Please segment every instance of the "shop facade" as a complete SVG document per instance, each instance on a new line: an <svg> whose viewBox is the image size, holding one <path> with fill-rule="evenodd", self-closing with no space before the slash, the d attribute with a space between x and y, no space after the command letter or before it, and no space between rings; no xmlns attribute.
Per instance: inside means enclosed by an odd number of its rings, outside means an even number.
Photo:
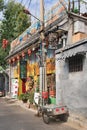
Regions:
<svg viewBox="0 0 87 130"><path fill-rule="evenodd" d="M42 58L41 55L42 52L41 51L42 45L41 47L42 42L41 44L40 26L40 22L36 22L33 24L27 29L17 38L11 43L11 49L8 57L7 58L8 63L9 61L10 69L10 76L9 89L14 98L15 97L16 97L22 93L24 93L28 90L33 88L40 87L40 66ZM51 12L49 11L45 16L45 25L44 29L45 41L44 41L46 45L45 44L46 54L46 75L47 85L47 89L56 91L55 76L55 53L56 45L58 41L57 37L57 32L56 34L55 29L56 31L60 30L58 34L61 35L63 31L64 30L62 30L58 29L58 23L61 23L66 16L65 17L66 13L65 9L59 2L50 10L54 10ZM54 98L57 92L49 92ZM17 82L16 86L15 83L15 82ZM64 22L67 21L66 19ZM52 48L49 47L52 46Z"/></svg>
<svg viewBox="0 0 87 130"><path fill-rule="evenodd" d="M81 114L83 116L87 118L86 114L87 112L87 107L86 102L87 98L86 94L87 90L86 87L87 81L86 83L87 71L87 17L84 17L78 14L76 14L72 12L66 13L66 12L63 7L62 7L58 14L53 17L51 17L51 20L48 20L48 24L47 22L44 29L46 48L46 63L47 87L49 90L50 97L55 98L56 96L56 100L55 103L59 105L60 105L64 104L68 106L69 110L69 112L74 112L79 115ZM36 24L35 28L29 28L21 35L11 43L11 49L8 57L7 58L8 63L9 61L10 69L10 82L9 89L11 93L11 94L15 93L14 96L16 97L20 95L21 93L25 93L28 90L39 88L40 88L40 66L42 58L41 55L41 48L40 29L40 24ZM55 90L55 93L51 92L51 90ZM32 33L32 35L31 36L28 34ZM58 7L58 3L57 5L54 7ZM15 90L14 92L13 86L14 86ZM12 79L14 83L12 84ZM18 83L15 85L13 84Z"/></svg>
<svg viewBox="0 0 87 130"><path fill-rule="evenodd" d="M9 59L11 60L10 63L10 78L11 76L10 81L11 79L10 83L11 82L10 86L11 84L10 88L11 86L10 90L12 93L12 83L13 79L19 80L18 81L18 91L17 89L16 94L20 95L21 93L25 93L26 91L31 89L34 88L39 87L40 73L40 69L39 62L41 62L37 60L39 60L36 54L36 50L33 51L29 49L30 50L27 50L23 55L23 53L22 51L22 55L20 55L16 57L16 55L13 59ZM48 86L52 86L53 85L54 87L55 81L56 80L49 80L53 78L51 77L56 77L54 76L55 74L55 64L54 55L54 51L50 51L49 55L51 55L50 59L48 56L46 63L47 65L47 82Z"/></svg>

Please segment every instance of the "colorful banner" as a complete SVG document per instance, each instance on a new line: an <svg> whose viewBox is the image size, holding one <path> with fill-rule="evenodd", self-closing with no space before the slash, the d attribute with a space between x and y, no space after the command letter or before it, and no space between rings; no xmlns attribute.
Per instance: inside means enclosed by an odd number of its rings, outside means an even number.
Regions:
<svg viewBox="0 0 87 130"><path fill-rule="evenodd" d="M22 79L26 79L27 77L27 61L20 61L20 78Z"/></svg>

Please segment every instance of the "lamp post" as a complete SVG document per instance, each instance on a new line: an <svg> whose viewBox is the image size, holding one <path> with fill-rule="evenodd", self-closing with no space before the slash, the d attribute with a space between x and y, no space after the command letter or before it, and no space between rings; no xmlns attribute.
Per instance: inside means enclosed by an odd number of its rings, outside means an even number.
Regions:
<svg viewBox="0 0 87 130"><path fill-rule="evenodd" d="M40 93L41 97L40 106L43 106L44 105L44 101L42 97L42 93L43 91L47 91L47 86L46 71L46 56L45 47L46 43L45 43L44 28L44 0L40 0L40 19L39 19L28 11L29 10L24 9L23 12L34 17L35 18L40 21L41 25L41 30L39 31L41 31L40 35L41 43L41 52L42 52L41 56L42 60L41 58L42 62L40 66Z"/></svg>
<svg viewBox="0 0 87 130"><path fill-rule="evenodd" d="M40 20L42 21L41 32L42 30L41 34L41 38L42 52L42 66L40 66L40 75L41 79L40 80L40 85L41 95L43 91L45 91L43 92L47 91L47 84L46 71L46 56L45 47L46 43L45 42L44 29L44 0L40 0ZM42 99L42 106L45 104L43 98ZM41 96L41 97L42 97L43 96Z"/></svg>
<svg viewBox="0 0 87 130"><path fill-rule="evenodd" d="M24 8L23 12L34 17L36 19L41 22L41 20L32 14L31 14L29 10L25 9Z"/></svg>

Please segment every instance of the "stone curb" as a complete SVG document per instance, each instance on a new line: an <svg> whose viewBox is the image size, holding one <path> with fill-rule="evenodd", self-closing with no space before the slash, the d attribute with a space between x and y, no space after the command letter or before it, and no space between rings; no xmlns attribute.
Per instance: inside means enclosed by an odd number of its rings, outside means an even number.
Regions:
<svg viewBox="0 0 87 130"><path fill-rule="evenodd" d="M35 113L37 112L37 111L31 108L30 109L27 102L27 104L22 102L23 101L13 98L7 97L3 97L8 104L12 105L15 104L13 105L18 105L23 108L29 111L31 111Z"/></svg>
<svg viewBox="0 0 87 130"><path fill-rule="evenodd" d="M23 108L29 111L31 111L35 113L38 112L32 108L29 108L29 105L25 103L22 103L22 101L17 101L17 103L16 104L21 106Z"/></svg>

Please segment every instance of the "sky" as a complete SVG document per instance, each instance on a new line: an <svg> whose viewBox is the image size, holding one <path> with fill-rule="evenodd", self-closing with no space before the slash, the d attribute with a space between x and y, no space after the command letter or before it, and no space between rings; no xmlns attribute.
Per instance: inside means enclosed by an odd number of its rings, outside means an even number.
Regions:
<svg viewBox="0 0 87 130"><path fill-rule="evenodd" d="M40 18L40 0L31 0L31 3L30 0L17 0L15 1L20 2L22 1L22 5L24 5L31 13L32 14L39 18ZM45 12L47 12L52 6L58 2L58 0L44 0L44 4ZM30 6L29 4L30 2ZM32 19L33 19L33 18L32 17Z"/></svg>
<svg viewBox="0 0 87 130"><path fill-rule="evenodd" d="M29 10L31 13L32 14L39 18L40 18L40 0L15 0L13 1L18 2L25 6L25 8ZM45 12L46 12L51 9L51 7L57 3L59 1L57 0L44 0L44 2ZM0 19L2 19L2 13L0 13ZM5 0L6 4L9 0ZM82 9L84 12L84 8L82 5ZM68 0L66 0L64 1L68 2ZM83 1L87 2L87 0L85 0ZM72 1L73 0L71 0L71 1ZM86 6L86 8L87 8L87 7ZM33 18L32 17L32 19L33 19ZM34 18L34 20L35 20L35 19Z"/></svg>
<svg viewBox="0 0 87 130"><path fill-rule="evenodd" d="M15 0L15 1L20 2L22 1L22 4L27 8L28 8L31 13L32 14L39 18L40 18L40 0ZM51 7L55 5L57 3L58 3L59 0L44 0L44 2L45 12L46 12L51 9ZM85 4L81 4L81 11L83 12L87 12L87 4L85 7ZM67 4L68 4L68 0L64 0L66 3ZM86 2L87 2L87 0L82 0ZM71 2L73 1L71 0L70 0ZM31 3L29 2L31 1ZM86 6L86 10L85 8ZM75 1L76 1L77 0L75 0ZM30 6L29 4L30 3ZM62 1L63 1L63 0L62 0Z"/></svg>
<svg viewBox="0 0 87 130"><path fill-rule="evenodd" d="M30 10L29 10L33 15L35 15L36 17L39 17L40 14L40 0L15 0L15 2L19 2L19 3L22 3L22 5L23 5ZM44 7L45 7L45 11L49 10L55 4L58 2L58 0L44 0ZM0 19L2 19L2 13L0 13ZM5 0L5 1L7 3L9 0ZM29 4L29 3L31 3ZM31 2L30 1L31 1Z"/></svg>

